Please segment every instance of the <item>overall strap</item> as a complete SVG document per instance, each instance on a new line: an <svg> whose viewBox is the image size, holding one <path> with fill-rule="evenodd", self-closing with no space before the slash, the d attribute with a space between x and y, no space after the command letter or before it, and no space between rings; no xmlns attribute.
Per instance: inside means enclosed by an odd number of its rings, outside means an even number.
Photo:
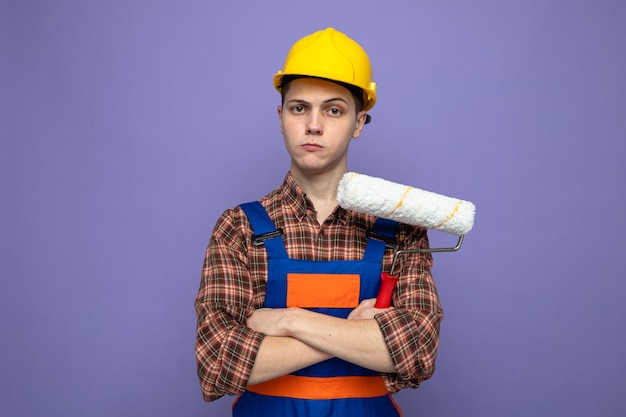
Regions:
<svg viewBox="0 0 626 417"><path fill-rule="evenodd" d="M398 223L392 220L381 218L377 218L372 230L368 232L368 241L363 260L370 262L381 263L384 255L385 248L388 246L395 247L395 236Z"/></svg>
<svg viewBox="0 0 626 417"><path fill-rule="evenodd" d="M264 207L257 201L241 204L240 206L250 221L253 231L252 243L256 246L264 245L269 258L272 259L288 258L283 239L283 231L276 228Z"/></svg>

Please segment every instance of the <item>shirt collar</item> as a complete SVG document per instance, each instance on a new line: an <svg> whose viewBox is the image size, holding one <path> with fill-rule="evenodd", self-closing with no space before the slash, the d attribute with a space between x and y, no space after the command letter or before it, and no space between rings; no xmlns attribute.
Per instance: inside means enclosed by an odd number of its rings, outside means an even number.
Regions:
<svg viewBox="0 0 626 417"><path fill-rule="evenodd" d="M312 202L307 196L291 175L291 172L288 172L283 183L282 189L284 202L287 207L289 207L296 217L301 221L309 215L314 219L316 212ZM340 207L337 207L333 213L335 219L339 219L341 222L345 223L347 216L347 211Z"/></svg>

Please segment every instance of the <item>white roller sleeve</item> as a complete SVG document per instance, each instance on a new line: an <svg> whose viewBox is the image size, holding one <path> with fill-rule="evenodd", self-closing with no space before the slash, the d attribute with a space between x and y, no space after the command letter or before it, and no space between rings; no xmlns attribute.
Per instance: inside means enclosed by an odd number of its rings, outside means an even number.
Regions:
<svg viewBox="0 0 626 417"><path fill-rule="evenodd" d="M449 197L420 189L353 172L344 174L339 184L337 197L339 205L345 209L389 219L408 224L439 230L460 236L469 232L473 226L475 214L475 205L471 202Z"/></svg>

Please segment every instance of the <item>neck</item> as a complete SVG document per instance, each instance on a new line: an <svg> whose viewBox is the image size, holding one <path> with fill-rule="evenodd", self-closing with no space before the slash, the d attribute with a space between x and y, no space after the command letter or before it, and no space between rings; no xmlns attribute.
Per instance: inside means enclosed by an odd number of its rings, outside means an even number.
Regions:
<svg viewBox="0 0 626 417"><path fill-rule="evenodd" d="M302 175L298 172L293 170L291 174L294 179L302 189L313 204L317 213L317 219L320 224L333 212L337 205L337 189L340 179L347 170L338 172L331 172L314 175Z"/></svg>

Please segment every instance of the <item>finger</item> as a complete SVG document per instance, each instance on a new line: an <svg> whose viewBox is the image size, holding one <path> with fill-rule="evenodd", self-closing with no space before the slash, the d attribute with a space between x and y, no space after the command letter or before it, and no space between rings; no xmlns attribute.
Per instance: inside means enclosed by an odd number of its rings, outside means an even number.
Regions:
<svg viewBox="0 0 626 417"><path fill-rule="evenodd" d="M371 299L366 299L361 302L360 305L361 306L367 308L369 308L374 307L376 300L375 298L369 298Z"/></svg>

